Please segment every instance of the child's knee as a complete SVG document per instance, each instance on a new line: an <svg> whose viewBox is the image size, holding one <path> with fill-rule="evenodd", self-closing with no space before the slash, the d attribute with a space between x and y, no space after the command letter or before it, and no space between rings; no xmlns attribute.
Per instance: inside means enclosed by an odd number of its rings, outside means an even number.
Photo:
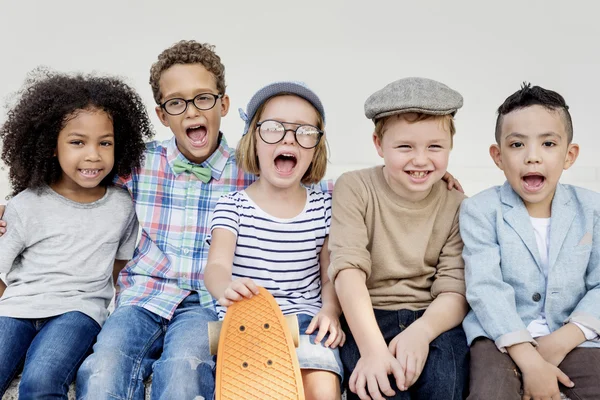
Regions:
<svg viewBox="0 0 600 400"><path fill-rule="evenodd" d="M52 393L61 393L64 391L68 390L68 383L65 382L65 377L55 373L49 373L48 365L37 364L39 365L29 365L23 372L19 387L20 396L31 398L35 398Z"/></svg>
<svg viewBox="0 0 600 400"><path fill-rule="evenodd" d="M341 398L341 393L339 383L337 385L317 386L313 385L307 389L305 386L305 396L306 400L337 400Z"/></svg>
<svg viewBox="0 0 600 400"><path fill-rule="evenodd" d="M307 400L327 400L340 399L341 393L339 377L335 373L328 371L320 370L302 369L302 375L304 386L305 396Z"/></svg>

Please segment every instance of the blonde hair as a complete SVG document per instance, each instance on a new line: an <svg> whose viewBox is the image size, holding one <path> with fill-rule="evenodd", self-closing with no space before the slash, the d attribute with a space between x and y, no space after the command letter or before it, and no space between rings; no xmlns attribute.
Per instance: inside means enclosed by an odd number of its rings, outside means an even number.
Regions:
<svg viewBox="0 0 600 400"><path fill-rule="evenodd" d="M239 142L236 149L236 158L238 166L246 172L259 176L260 174L260 166L256 150L257 140L257 124L266 105L272 99L281 96L290 94L286 93L282 93L270 98L261 104L251 121L248 131ZM327 146L324 134L315 149L311 163L300 181L306 185L315 184L322 180L325 174L327 165ZM322 117L319 112L315 109L317 117L317 127L324 132L324 122Z"/></svg>
<svg viewBox="0 0 600 400"><path fill-rule="evenodd" d="M412 113L397 114L378 119L375 123L375 128L374 133L379 139L381 141L384 135L386 122L393 118L402 118L411 124L430 119L438 120L443 127L451 133L451 145L456 131L453 116L449 114L443 115L435 115L420 113Z"/></svg>

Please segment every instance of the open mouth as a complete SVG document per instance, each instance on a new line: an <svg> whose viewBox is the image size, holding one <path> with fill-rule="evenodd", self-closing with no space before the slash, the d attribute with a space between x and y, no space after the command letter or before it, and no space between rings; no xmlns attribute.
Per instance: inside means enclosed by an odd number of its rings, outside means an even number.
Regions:
<svg viewBox="0 0 600 400"><path fill-rule="evenodd" d="M523 175L522 179L525 189L529 191L535 191L533 192L540 190L543 186L545 182L545 178L543 175L539 174L528 174L524 176Z"/></svg>
<svg viewBox="0 0 600 400"><path fill-rule="evenodd" d="M197 125L186 128L186 134L191 141L193 145L198 146L202 146L207 143L208 132L207 128L203 125Z"/></svg>
<svg viewBox="0 0 600 400"><path fill-rule="evenodd" d="M421 180L425 180L431 172L432 171L405 171L413 180L417 180L417 181Z"/></svg>
<svg viewBox="0 0 600 400"><path fill-rule="evenodd" d="M80 174L87 178L94 178L100 175L100 171L101 173L102 169L79 169Z"/></svg>
<svg viewBox="0 0 600 400"><path fill-rule="evenodd" d="M284 153L277 156L274 161L275 166L277 171L282 174L286 175L291 173L297 164L297 159L295 155L290 153Z"/></svg>

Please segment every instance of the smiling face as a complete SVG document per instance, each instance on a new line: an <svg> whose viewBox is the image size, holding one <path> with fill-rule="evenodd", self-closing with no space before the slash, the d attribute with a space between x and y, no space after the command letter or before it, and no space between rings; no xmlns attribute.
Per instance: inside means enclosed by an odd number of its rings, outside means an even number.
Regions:
<svg viewBox="0 0 600 400"><path fill-rule="evenodd" d="M273 144L265 143L260 137L258 129L254 132L256 140L256 151L260 172L260 179L278 188L294 187L298 186L313 160L316 148L306 149L297 144L293 131L300 125L306 124L318 127L318 117L317 112L309 102L299 97L292 95L285 95L275 97L267 101L258 121L274 120L281 122L288 131L280 142Z"/></svg>
<svg viewBox="0 0 600 400"><path fill-rule="evenodd" d="M440 180L446 172L452 141L450 132L440 118L433 117L415 122L411 122L416 115L411 113L388 117L383 128L382 139L375 133L373 139L378 153L384 160L384 175L388 184L397 194L410 201L419 201L427 197L433 185Z"/></svg>
<svg viewBox="0 0 600 400"><path fill-rule="evenodd" d="M107 112L92 108L83 110L77 110L60 131L58 136L55 154L62 170L62 177L51 186L59 193L76 201L82 198L100 198L104 193L105 189L99 185L102 181L112 170L114 165L114 134L113 123Z"/></svg>
<svg viewBox="0 0 600 400"><path fill-rule="evenodd" d="M540 105L534 105L513 111L503 116L499 144L495 144L490 147L490 154L498 167L503 170L506 177L513 190L522 198L531 216L541 218L550 217L551 205L556 187L563 170L568 169L575 161L579 152L578 145L569 143L564 121L561 111L550 110Z"/></svg>
<svg viewBox="0 0 600 400"><path fill-rule="evenodd" d="M189 161L199 164L205 161L217 149L221 118L227 114L229 107L229 98L225 93L222 98L216 100L214 107L209 110L199 110L192 102L188 103L186 111L179 115L169 115L161 106L156 106L156 112L163 125L171 129L176 139L178 149ZM165 70L161 75L159 84L161 96L161 104L171 99L178 98L189 100L202 93L218 94L215 78L203 65L199 64L176 64Z"/></svg>

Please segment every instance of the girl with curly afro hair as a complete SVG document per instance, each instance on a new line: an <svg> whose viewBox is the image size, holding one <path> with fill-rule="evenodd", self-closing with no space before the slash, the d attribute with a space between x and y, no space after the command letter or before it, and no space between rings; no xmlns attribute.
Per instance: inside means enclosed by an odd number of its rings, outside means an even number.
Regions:
<svg viewBox="0 0 600 400"><path fill-rule="evenodd" d="M138 229L138 224L130 194L112 184L117 176L127 176L142 163L146 140L154 134L142 101L134 90L118 78L63 74L37 69L31 73L0 131L2 143L2 159L8 167L13 191L3 217L10 228L0 238L0 273L6 273L5 283L0 281L0 398L21 368L23 372L19 390L19 398L67 397L68 386L108 316L107 308L114 294L113 278L133 255Z"/></svg>

